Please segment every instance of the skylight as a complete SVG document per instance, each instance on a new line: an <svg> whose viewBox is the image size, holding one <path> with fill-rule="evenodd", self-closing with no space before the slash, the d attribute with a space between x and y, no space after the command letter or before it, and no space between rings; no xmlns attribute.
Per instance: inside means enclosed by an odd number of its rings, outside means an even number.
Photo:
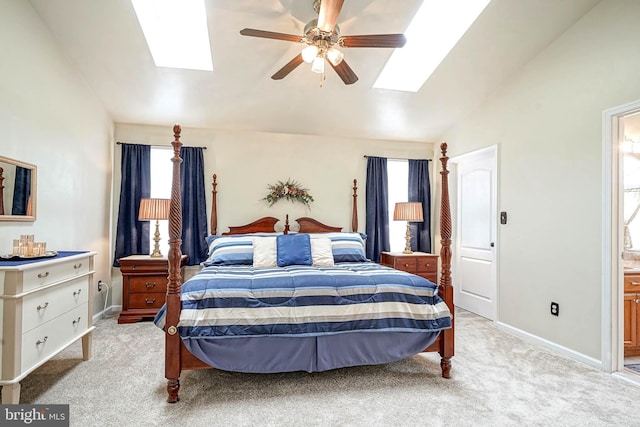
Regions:
<svg viewBox="0 0 640 427"><path fill-rule="evenodd" d="M448 54L491 0L424 0L421 6L406 31L407 42L403 48L395 49L380 75L374 84L373 88L417 92Z"/></svg>
<svg viewBox="0 0 640 427"><path fill-rule="evenodd" d="M131 0L156 66L163 67L212 71L213 69L207 24L207 18L204 0Z"/></svg>

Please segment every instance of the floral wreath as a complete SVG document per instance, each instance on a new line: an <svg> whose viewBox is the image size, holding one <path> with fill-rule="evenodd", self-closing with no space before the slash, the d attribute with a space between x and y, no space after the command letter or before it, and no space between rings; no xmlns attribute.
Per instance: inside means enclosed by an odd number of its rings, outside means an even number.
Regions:
<svg viewBox="0 0 640 427"><path fill-rule="evenodd" d="M294 180L289 179L285 182L279 181L273 185L268 185L269 194L261 200L266 200L269 204L271 206L281 199L285 199L294 202L299 202L304 204L309 207L310 203L314 201L313 197L308 193L308 189L302 188L299 183Z"/></svg>

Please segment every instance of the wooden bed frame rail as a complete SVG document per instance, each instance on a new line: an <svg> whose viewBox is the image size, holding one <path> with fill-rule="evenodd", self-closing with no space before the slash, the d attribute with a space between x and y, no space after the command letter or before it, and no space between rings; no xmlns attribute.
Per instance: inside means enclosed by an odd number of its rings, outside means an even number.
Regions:
<svg viewBox="0 0 640 427"><path fill-rule="evenodd" d="M169 222L169 247L168 256L169 270L166 304L165 331L165 376L167 380L168 403L179 402L178 392L180 387L179 378L182 370L205 369L210 367L190 353L183 344L177 329L181 310L181 244L182 216L180 174L181 163L180 152L182 145L180 141L181 126L177 124L173 126L174 140L172 144L174 152L173 161L173 173ZM442 142L441 147L441 213L440 220L441 248L440 252L441 274L439 281L439 294L451 309L452 325L454 320L453 289L451 283L451 216L448 189L447 144ZM450 378L451 358L454 354L454 326L440 333L436 340L425 352L437 351L441 356L442 377ZM237 227L230 227L228 234L251 231L273 231L273 227L279 219L271 217L264 217L248 225ZM341 228L327 226L311 218L303 217L296 220L300 226L300 232L333 231L341 231ZM212 175L212 207L210 227L212 236L217 233L217 175ZM357 201L357 180L353 179L353 203L351 227L353 232L358 232ZM289 231L288 214L285 223L285 232Z"/></svg>

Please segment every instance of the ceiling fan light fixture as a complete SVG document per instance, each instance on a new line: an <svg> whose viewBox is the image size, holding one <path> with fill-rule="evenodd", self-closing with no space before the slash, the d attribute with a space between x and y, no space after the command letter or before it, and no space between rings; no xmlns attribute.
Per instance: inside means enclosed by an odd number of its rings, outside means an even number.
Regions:
<svg viewBox="0 0 640 427"><path fill-rule="evenodd" d="M326 55L328 60L335 66L339 65L343 60L344 58L344 54L339 50L333 47L332 47L327 50L327 54Z"/></svg>
<svg viewBox="0 0 640 427"><path fill-rule="evenodd" d="M325 65L324 57L320 56L316 56L313 61L312 65L311 70L316 73L323 74L325 70L324 69L324 63Z"/></svg>
<svg viewBox="0 0 640 427"><path fill-rule="evenodd" d="M314 45L309 45L303 49L301 53L303 60L307 63L312 63L317 56L318 54L318 47Z"/></svg>

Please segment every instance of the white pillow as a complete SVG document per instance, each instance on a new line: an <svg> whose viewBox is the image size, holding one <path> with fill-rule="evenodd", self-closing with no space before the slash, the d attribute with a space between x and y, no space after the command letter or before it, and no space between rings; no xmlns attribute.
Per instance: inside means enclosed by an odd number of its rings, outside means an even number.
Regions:
<svg viewBox="0 0 640 427"><path fill-rule="evenodd" d="M334 266L334 259L332 251L332 244L331 239L327 238L314 238L310 240L311 246L312 261L312 265L317 266Z"/></svg>
<svg viewBox="0 0 640 427"><path fill-rule="evenodd" d="M253 267L273 267L277 266L276 237L255 237L253 240Z"/></svg>

